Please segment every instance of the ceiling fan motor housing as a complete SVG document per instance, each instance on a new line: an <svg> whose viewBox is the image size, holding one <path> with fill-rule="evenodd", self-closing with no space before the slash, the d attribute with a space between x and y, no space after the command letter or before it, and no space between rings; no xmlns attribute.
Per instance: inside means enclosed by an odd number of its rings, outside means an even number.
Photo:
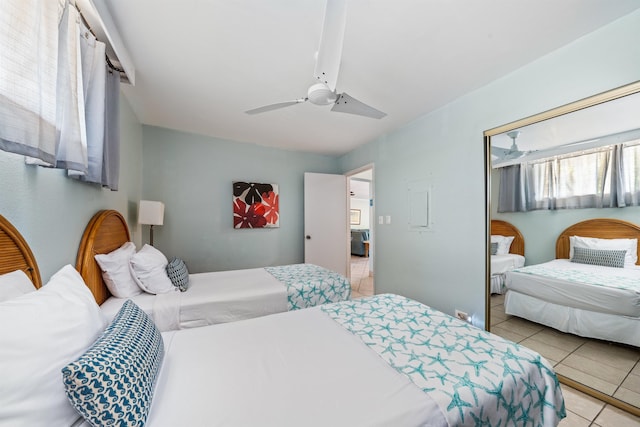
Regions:
<svg viewBox="0 0 640 427"><path fill-rule="evenodd" d="M326 84L322 83L317 83L308 88L308 100L312 103L316 105L327 105L335 103L337 97L336 93L331 90Z"/></svg>

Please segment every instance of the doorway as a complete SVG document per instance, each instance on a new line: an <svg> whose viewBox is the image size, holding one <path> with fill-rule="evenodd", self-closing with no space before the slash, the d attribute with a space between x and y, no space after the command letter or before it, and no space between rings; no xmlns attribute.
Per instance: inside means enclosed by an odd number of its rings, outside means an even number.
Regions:
<svg viewBox="0 0 640 427"><path fill-rule="evenodd" d="M350 278L352 290L352 298L357 298L374 294L374 261L375 257L374 208L374 188L373 165L369 165L346 174L348 179L349 193L350 245Z"/></svg>

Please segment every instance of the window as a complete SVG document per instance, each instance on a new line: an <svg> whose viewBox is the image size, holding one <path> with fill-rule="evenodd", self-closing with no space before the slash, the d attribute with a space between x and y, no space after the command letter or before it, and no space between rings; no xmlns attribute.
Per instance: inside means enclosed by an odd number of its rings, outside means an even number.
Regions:
<svg viewBox="0 0 640 427"><path fill-rule="evenodd" d="M0 16L0 49L2 56L0 63L0 150L25 155L28 164L67 169L69 176L83 181L100 184L117 191L119 166L119 137L118 120L119 74L108 72L104 43L97 41L85 25L78 9L69 1L8 0L3 3L3 12Z"/></svg>
<svg viewBox="0 0 640 427"><path fill-rule="evenodd" d="M502 168L500 174L499 212L507 212L546 209L591 208L637 206L640 199L640 139L624 144L611 145Z"/></svg>

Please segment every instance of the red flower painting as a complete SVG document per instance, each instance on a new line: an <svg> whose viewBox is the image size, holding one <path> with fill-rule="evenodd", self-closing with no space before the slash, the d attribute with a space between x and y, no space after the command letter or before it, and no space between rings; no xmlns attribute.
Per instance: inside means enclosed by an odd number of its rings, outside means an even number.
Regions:
<svg viewBox="0 0 640 427"><path fill-rule="evenodd" d="M253 183L245 182L233 182L233 206L234 212L233 216L234 228L238 229L245 228L272 228L279 227L279 203L278 186L274 184Z"/></svg>
<svg viewBox="0 0 640 427"><path fill-rule="evenodd" d="M279 224L279 197L277 193L271 191L262 195L262 203L265 208L265 217L268 224Z"/></svg>

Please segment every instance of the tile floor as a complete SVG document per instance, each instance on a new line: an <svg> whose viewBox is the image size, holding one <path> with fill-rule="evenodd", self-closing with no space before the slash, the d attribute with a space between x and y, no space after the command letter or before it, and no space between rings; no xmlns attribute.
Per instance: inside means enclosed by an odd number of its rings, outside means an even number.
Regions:
<svg viewBox="0 0 640 427"><path fill-rule="evenodd" d="M558 373L568 374L595 388L599 388L640 406L640 353L627 347L615 347L603 342L588 340L569 334L565 334L529 321L504 314L503 295L493 295L491 302L491 331L506 338L524 345L537 351L553 364ZM607 404L567 386L562 386L568 416L560 423L560 427L586 426L615 427L640 426L640 418ZM606 348L607 358L598 358Z"/></svg>
<svg viewBox="0 0 640 427"><path fill-rule="evenodd" d="M352 256L351 257L351 278L352 298L358 298L364 296L369 296L374 294L374 279L369 270L369 257Z"/></svg>

